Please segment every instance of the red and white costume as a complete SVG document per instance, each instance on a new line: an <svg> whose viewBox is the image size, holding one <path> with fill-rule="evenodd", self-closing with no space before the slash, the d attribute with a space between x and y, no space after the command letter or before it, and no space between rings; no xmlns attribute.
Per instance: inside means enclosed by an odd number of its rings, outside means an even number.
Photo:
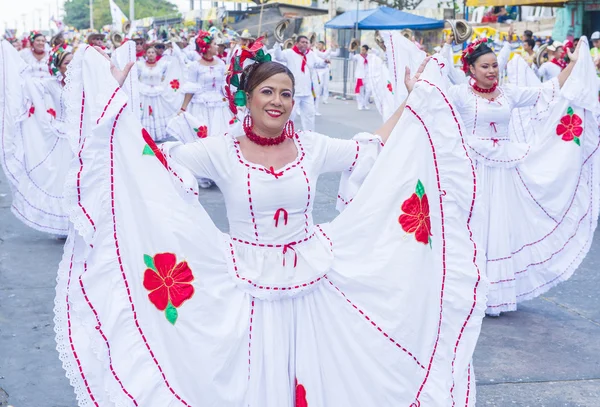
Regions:
<svg viewBox="0 0 600 407"><path fill-rule="evenodd" d="M369 73L370 65L374 64L373 60L378 57L372 54L368 54L364 56L361 54L354 54L351 59L355 62L354 72L355 74L355 90L358 107L359 110L367 110L369 106L371 94L371 86L369 82Z"/></svg>
<svg viewBox="0 0 600 407"><path fill-rule="evenodd" d="M445 94L444 108L463 119L462 133L468 144L468 152L477 169L477 198L473 217L476 241L485 254L480 263L490 282L487 311L491 315L516 310L519 302L534 298L570 277L589 251L596 226L600 201L600 164L597 89L592 86L595 80L594 68L587 49L587 41L582 37L581 56L561 90L557 79L529 87L508 84L499 87L499 95L493 100L485 99L474 92L469 84L453 85ZM395 87L402 86L404 74L398 67L402 61L414 66L422 60L410 60L414 53L395 54L390 71L403 74L391 75ZM535 125L519 131L510 128L524 122L511 119L522 110ZM388 50L400 50L401 35L382 33L384 40L395 42L386 45ZM446 75L448 67L446 61L436 57L430 62ZM386 90L378 89L379 93L386 94ZM421 86L433 86L426 82ZM446 131L442 126L437 131Z"/></svg>
<svg viewBox="0 0 600 407"><path fill-rule="evenodd" d="M41 59L39 61L36 57L34 53L33 48L27 48L20 51L19 50L19 54L24 61L31 67L31 72L30 76L33 78L49 78L51 75L48 68L48 58L49 56L47 51L45 51Z"/></svg>
<svg viewBox="0 0 600 407"><path fill-rule="evenodd" d="M115 82L103 57L90 48L79 50L71 64L85 71L71 80L70 97L83 102L82 139L77 145L81 177L68 180L68 188L78 192L69 204L77 231L68 238L59 272L55 313L58 350L81 407L92 400L100 406L157 405L223 407L342 406L353 407L399 405L432 406L451 403L475 406L474 375L469 366L483 315L485 292L475 262L476 251L469 228L474 189L473 170L458 135L457 121L442 106L442 95L431 87L415 90L417 97L383 150L378 136L363 134L352 140L340 140L305 131L293 136L298 158L281 168L267 168L245 160L238 144L239 131L188 143L165 143L158 149L126 106L129 97ZM326 172L343 172L343 188L363 184L353 202L330 224L314 225L312 215L318 176ZM212 178L224 193L229 222L228 235L218 230L197 199L195 177ZM430 133L427 128L436 124L455 131ZM442 77L432 69L425 76L438 83ZM365 178L377 156L377 164ZM439 109L435 118L429 108ZM81 94L96 96L81 100Z"/></svg>
<svg viewBox="0 0 600 407"><path fill-rule="evenodd" d="M296 48L281 50L281 44L277 43L274 46L274 56L277 61L282 61L294 75L295 81L295 92L294 97L295 103L291 119L294 120L298 114L304 131L314 131L315 125L315 98L313 80L314 80L313 71L317 68L324 68L327 64L317 54L309 50L303 55Z"/></svg>

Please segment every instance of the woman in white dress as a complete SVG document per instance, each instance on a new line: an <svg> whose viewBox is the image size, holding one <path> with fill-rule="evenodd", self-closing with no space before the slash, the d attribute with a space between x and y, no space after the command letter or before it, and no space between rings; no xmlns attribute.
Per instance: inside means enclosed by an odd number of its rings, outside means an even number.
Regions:
<svg viewBox="0 0 600 407"><path fill-rule="evenodd" d="M224 136L198 139L188 144L164 143L159 148L125 107L129 97L119 86L127 75L113 67L98 53L90 48L78 51L73 64L72 95L96 94L80 106L87 114L80 118L85 137L78 145L85 173L72 205L72 220L77 229L67 241L59 272L56 305L57 348L81 406L91 401L102 406L115 405L233 407L429 406L474 405L474 377L469 365L483 316L485 292L474 260L476 251L469 232L469 214L473 201L474 176L451 176L472 171L451 114L439 109L443 100L427 87L417 87L408 101L374 134L360 134L353 140L334 139L311 132L286 133L293 103L294 79L288 69L274 62L248 66L238 85L247 93L249 115L239 128ZM347 183L361 182L369 173L353 203L330 224L314 225L312 214L318 175L341 170ZM229 235L218 230L197 200L196 177L212 178L223 192L229 220ZM406 80L410 91L419 76L440 83L439 72L423 65L415 78ZM437 123L447 128L447 134L427 131Z"/></svg>
<svg viewBox="0 0 600 407"><path fill-rule="evenodd" d="M469 154L477 169L477 198L473 217L475 237L481 251L480 268L485 271L490 284L486 314L496 316L503 312L516 310L518 303L538 296L571 276L588 252L595 230L600 202L598 186L600 157L598 151L600 141L596 116L599 110L596 92L592 85L594 78L593 65L587 51L587 41L583 38L570 63L557 78L542 85L527 87L508 84L498 86L499 70L498 58L483 39L470 44L463 56L463 67L471 74L470 82L450 87L444 94L444 106L463 122L461 132L467 141ZM399 35L383 32L390 63L389 70L394 93L401 93L398 75L392 74L403 68L403 63L413 66L422 60L421 53ZM377 98L384 110L399 103L385 87L386 78L378 78ZM522 109L534 126L517 129L524 121L510 119ZM446 76L451 68L446 61L436 56L434 60ZM346 202L352 199L352 191L343 191L341 195Z"/></svg>
<svg viewBox="0 0 600 407"><path fill-rule="evenodd" d="M34 79L30 77L31 72L18 56L16 51L5 40L0 45L2 49L1 58L4 81L0 100L2 119L1 161L13 192L12 212L27 225L38 230L56 235L66 236L68 229L68 218L64 206L64 185L72 156L67 133L68 122L66 111L67 107L64 96L65 74L72 57L65 44L54 48L51 52L46 71L51 73L52 77Z"/></svg>
<svg viewBox="0 0 600 407"><path fill-rule="evenodd" d="M141 114L142 123L155 141L162 141L167 138L167 133L166 129L169 121L177 112L178 95L179 83L175 84L169 75L170 63L166 60L157 60L157 53L155 47L150 47L146 49L145 59L137 61L138 67L138 72Z"/></svg>
<svg viewBox="0 0 600 407"><path fill-rule="evenodd" d="M181 108L182 112L187 112L204 126L198 135L199 138L224 134L234 117L230 109L224 92L226 73L226 67L224 62L216 56L218 52L218 47L210 33L200 30L196 39L196 51L202 57L197 61L193 62L188 68L187 79L182 88L182 92L185 96Z"/></svg>
<svg viewBox="0 0 600 407"><path fill-rule="evenodd" d="M32 68L31 77L36 78L46 78L51 77L48 68L48 52L46 48L46 40L43 34L36 31L32 31L29 36L31 47L23 49L19 52L24 61Z"/></svg>

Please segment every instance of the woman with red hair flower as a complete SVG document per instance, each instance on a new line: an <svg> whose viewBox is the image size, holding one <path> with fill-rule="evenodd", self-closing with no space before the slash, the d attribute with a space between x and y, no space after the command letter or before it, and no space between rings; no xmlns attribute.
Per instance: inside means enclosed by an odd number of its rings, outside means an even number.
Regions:
<svg viewBox="0 0 600 407"><path fill-rule="evenodd" d="M23 49L19 52L21 57L31 68L31 77L36 78L46 78L50 76L47 68L48 60L47 42L43 34L33 30L28 37L28 41L31 47Z"/></svg>
<svg viewBox="0 0 600 407"><path fill-rule="evenodd" d="M222 135L226 130L233 116L229 109L224 90L225 85L226 69L225 63L217 57L218 48L212 35L205 31L200 31L196 38L196 51L200 56L199 60L191 63L187 70L187 78L181 89L181 93L185 95L180 110L180 114L186 112L196 121L208 127L208 136ZM182 136L180 131L173 130L173 134L176 138Z"/></svg>

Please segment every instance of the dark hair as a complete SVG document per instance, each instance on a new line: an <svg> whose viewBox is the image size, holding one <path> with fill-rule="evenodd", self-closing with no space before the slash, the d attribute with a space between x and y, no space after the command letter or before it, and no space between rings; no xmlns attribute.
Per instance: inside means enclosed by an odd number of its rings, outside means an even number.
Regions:
<svg viewBox="0 0 600 407"><path fill-rule="evenodd" d="M58 68L62 65L65 60L67 56L72 55L72 53L70 52L63 52L58 58L56 63L56 67Z"/></svg>
<svg viewBox="0 0 600 407"><path fill-rule="evenodd" d="M494 53L494 52L487 44L483 43L482 43L470 54L467 57L467 62L469 65L473 65L479 57L489 53Z"/></svg>
<svg viewBox="0 0 600 407"><path fill-rule="evenodd" d="M301 42L299 41L302 39L307 39L308 41L308 37L304 35L299 35L296 39L295 43Z"/></svg>
<svg viewBox="0 0 600 407"><path fill-rule="evenodd" d="M529 38L525 40L524 43L526 43L532 48L536 47L535 46L535 41L531 38Z"/></svg>
<svg viewBox="0 0 600 407"><path fill-rule="evenodd" d="M34 34L31 38L31 42L33 43L38 37L44 37L44 35L40 33L38 33Z"/></svg>
<svg viewBox="0 0 600 407"><path fill-rule="evenodd" d="M292 80L292 91L294 91L295 81L293 74L286 66L270 60L269 62L255 63L244 68L240 78L240 84L239 88L247 93L251 93L256 87L269 78L277 74L284 73Z"/></svg>
<svg viewBox="0 0 600 407"><path fill-rule="evenodd" d="M533 32L530 30L525 30L524 32L524 36L528 39L532 39L533 37Z"/></svg>
<svg viewBox="0 0 600 407"><path fill-rule="evenodd" d="M368 45L364 44L366 45L362 45L362 49L363 47L366 51L370 51L368 50L370 49Z"/></svg>
<svg viewBox="0 0 600 407"><path fill-rule="evenodd" d="M325 42L321 40L317 42L320 44L325 45Z"/></svg>

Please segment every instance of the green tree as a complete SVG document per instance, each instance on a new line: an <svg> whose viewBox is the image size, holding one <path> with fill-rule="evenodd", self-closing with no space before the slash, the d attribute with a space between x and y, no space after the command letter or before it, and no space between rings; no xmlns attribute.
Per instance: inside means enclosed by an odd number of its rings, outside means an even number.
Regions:
<svg viewBox="0 0 600 407"><path fill-rule="evenodd" d="M178 11L176 6L167 0L135 0L135 18L138 19L148 17L160 17L176 14ZM80 29L85 29L90 27L89 14L89 0L67 0L64 5L65 15L64 22L68 25ZM109 0L93 0L94 22L94 27L99 28L112 22L109 5ZM126 15L128 15L129 5L129 0L115 0L116 3Z"/></svg>

